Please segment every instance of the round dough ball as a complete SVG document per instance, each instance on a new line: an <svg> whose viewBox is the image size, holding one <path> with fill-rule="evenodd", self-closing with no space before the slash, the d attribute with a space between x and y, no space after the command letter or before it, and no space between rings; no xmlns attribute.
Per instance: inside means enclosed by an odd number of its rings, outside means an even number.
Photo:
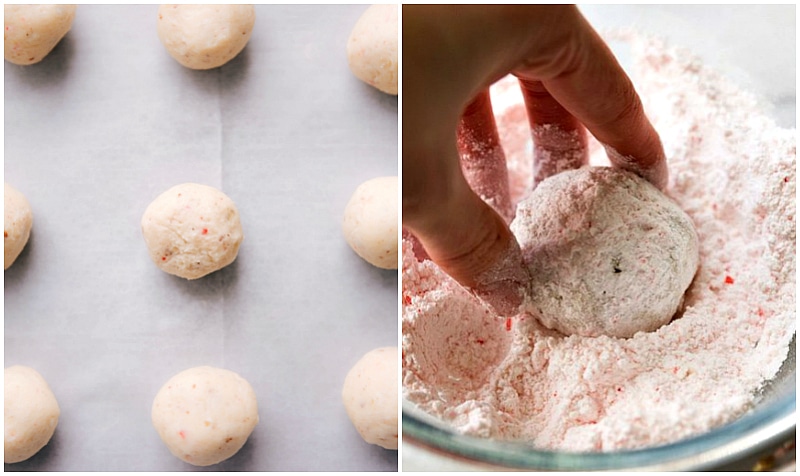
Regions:
<svg viewBox="0 0 800 476"><path fill-rule="evenodd" d="M519 207L511 228L519 241L525 263L532 279L524 307L546 326L568 335L630 337L641 331L652 331L669 322L681 305L684 293L691 283L698 267L699 255L698 237L691 219L673 202L647 181L631 173L608 167L587 167L558 174L543 181Z"/></svg>
<svg viewBox="0 0 800 476"><path fill-rule="evenodd" d="M255 392L248 382L237 374L228 370L204 366L189 369L179 373L166 382L154 399L152 410L152 423L171 453L179 459L196 466L209 466L230 458L243 447L259 420Z"/></svg>
<svg viewBox="0 0 800 476"><path fill-rule="evenodd" d="M176 185L159 196L147 207L142 219L142 232L153 262L165 272L188 279L197 279L231 264L236 258L243 236L239 215L234 202L222 192L210 186L192 183Z"/></svg>
<svg viewBox="0 0 800 476"><path fill-rule="evenodd" d="M243 50L250 38L255 20L255 9L253 5L161 5L159 9L157 29L159 37L169 54L185 67L198 70L215 68L223 65L234 58Z"/></svg>
<svg viewBox="0 0 800 476"><path fill-rule="evenodd" d="M345 209L342 228L346 241L358 255L373 265L385 269L397 269L398 251L398 178L396 176L375 178L362 183L354 192Z"/></svg>
<svg viewBox="0 0 800 476"><path fill-rule="evenodd" d="M342 393L342 398L347 414L358 432L367 443L378 445L387 449L397 449L398 445L398 347L386 347L373 350L363 356L347 374Z"/></svg>
<svg viewBox="0 0 800 476"><path fill-rule="evenodd" d="M4 5L4 14L5 32L4 36L5 58L9 62L20 65L30 65L39 62L47 56L71 28L76 10L76 5Z"/></svg>
<svg viewBox="0 0 800 476"><path fill-rule="evenodd" d="M13 264L28 242L32 226L33 218L32 211L30 205L23 194L8 184L4 182L4 269L8 269Z"/></svg>
<svg viewBox="0 0 800 476"><path fill-rule="evenodd" d="M372 5L361 16L354 27L349 38L347 46L347 55L351 71L361 80L383 92L393 95L398 95L398 5Z"/></svg>
<svg viewBox="0 0 800 476"><path fill-rule="evenodd" d="M60 415L60 410L55 397L44 378L34 369L23 366L13 366L5 369L4 374L4 463L14 463L26 460L34 455L49 442L55 431Z"/></svg>

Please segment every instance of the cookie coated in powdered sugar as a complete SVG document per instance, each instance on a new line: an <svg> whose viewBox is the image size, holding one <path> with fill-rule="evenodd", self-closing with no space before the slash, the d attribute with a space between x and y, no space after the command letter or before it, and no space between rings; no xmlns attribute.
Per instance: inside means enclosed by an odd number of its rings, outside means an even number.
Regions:
<svg viewBox="0 0 800 476"><path fill-rule="evenodd" d="M795 130L779 129L756 98L708 69L686 52L668 46L659 40L631 34L617 36L631 44L636 69L633 78L647 112L661 136L668 159L671 181L666 192L694 222L699 238L700 267L685 297L684 309L670 323L653 332L641 332L630 338L565 336L548 329L527 313L501 319L429 261L417 262L408 243L403 248L403 398L462 433L491 438L526 441L536 447L564 451L607 451L655 446L702 433L738 418L754 404L764 383L774 376L786 358L796 325ZM511 175L511 196L515 203L531 188L531 141L521 103L500 98L494 104ZM590 164L608 163L601 148L593 139L589 144Z"/></svg>
<svg viewBox="0 0 800 476"><path fill-rule="evenodd" d="M519 204L511 230L519 241L530 279L523 308L548 327L568 335L630 337L636 333L653 331L669 322L678 309L697 269L698 261L698 238L690 218L673 202L647 181L631 173L610 167L585 167L556 174L540 183L529 197Z"/></svg>

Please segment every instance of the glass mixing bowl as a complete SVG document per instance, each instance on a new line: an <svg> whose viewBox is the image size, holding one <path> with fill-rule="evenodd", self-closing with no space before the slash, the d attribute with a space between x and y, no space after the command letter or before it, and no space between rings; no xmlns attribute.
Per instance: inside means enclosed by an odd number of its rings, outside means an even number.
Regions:
<svg viewBox="0 0 800 476"><path fill-rule="evenodd" d="M689 471L726 468L735 469L752 468L755 464L786 444L794 441L796 429L796 345L793 339L788 357L776 377L766 385L755 408L739 419L701 435L666 445L646 449L600 453L571 453L537 450L523 443L495 441L457 434L433 418L415 409L412 404L404 401L402 407L403 453L403 470L470 470L525 469L574 471L623 469L628 470Z"/></svg>
<svg viewBox="0 0 800 476"><path fill-rule="evenodd" d="M769 461L776 449L785 448L792 454L796 431L796 337L791 344L789 355L776 377L764 386L753 409L737 420L706 433L670 444L646 449L600 453L573 453L537 450L523 443L498 441L457 434L442 423L417 409L407 401L402 403L403 471L428 470L477 470L526 469L578 471L585 470L663 470L750 469L759 461ZM648 5L606 6L592 5L580 7L585 16L600 31L607 28L629 27L665 38L671 44L688 48L710 66L718 70L747 90L757 93L774 107L770 112L781 127L796 127L796 90L795 5L767 6L660 6ZM625 66L624 52L617 52L621 63Z"/></svg>

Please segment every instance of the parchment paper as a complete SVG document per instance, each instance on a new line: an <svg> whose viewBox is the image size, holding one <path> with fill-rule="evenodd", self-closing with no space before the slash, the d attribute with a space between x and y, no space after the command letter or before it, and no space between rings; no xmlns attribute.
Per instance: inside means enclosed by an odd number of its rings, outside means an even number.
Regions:
<svg viewBox="0 0 800 476"><path fill-rule="evenodd" d="M33 236L17 262L5 273L5 367L21 363L37 369L49 383L61 406L61 419L51 443L27 462L4 466L6 470L88 471L273 470L397 470L397 453L366 444L351 425L340 400L345 374L363 354L376 347L398 345L397 272L380 270L361 260L347 245L340 230L342 214L350 195L361 182L377 176L397 175L397 100L358 81L348 69L345 47L351 29L366 6L257 6L256 28L246 49L221 69L192 72L167 55L156 34L156 6L81 5L70 33L41 64L23 67L5 62L5 180L25 194L34 210ZM203 364L236 371L252 384L258 397L260 421L244 448L230 460L207 468L194 468L171 455L150 423L150 409L156 392L173 374ZM162 273L149 259L140 230L141 213L156 196L175 184L192 181L219 187L236 202L246 236L235 264L195 282Z"/></svg>

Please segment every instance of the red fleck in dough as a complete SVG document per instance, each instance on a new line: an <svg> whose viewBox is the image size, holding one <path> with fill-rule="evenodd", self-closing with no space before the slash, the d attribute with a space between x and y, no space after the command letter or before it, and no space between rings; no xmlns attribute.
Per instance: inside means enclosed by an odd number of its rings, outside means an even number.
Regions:
<svg viewBox="0 0 800 476"><path fill-rule="evenodd" d="M171 188L159 196L148 206L142 218L142 232L152 260L160 268L168 273L188 279L196 279L227 266L236 259L243 235L238 211L233 201L221 191L209 186L191 183L186 183Z"/></svg>
<svg viewBox="0 0 800 476"><path fill-rule="evenodd" d="M5 26L4 37L5 59L12 63L20 65L29 65L39 62L50 53L71 28L76 10L76 5L4 5L4 20Z"/></svg>
<svg viewBox="0 0 800 476"><path fill-rule="evenodd" d="M353 194L345 209L342 227L345 239L354 251L362 258L373 265L385 269L398 269L398 180L396 176L375 178L362 183Z"/></svg>
<svg viewBox="0 0 800 476"><path fill-rule="evenodd" d="M228 370L206 366L188 369L172 377L160 390L154 400L152 410L152 423L171 453L180 459L196 466L207 466L221 462L235 455L243 446L259 421L256 395L250 384L238 374Z"/></svg>
<svg viewBox="0 0 800 476"><path fill-rule="evenodd" d="M5 369L4 380L4 463L15 463L29 459L48 443L55 431L60 415L60 410L54 395L43 377L32 368L21 366L13 366Z"/></svg>
<svg viewBox="0 0 800 476"><path fill-rule="evenodd" d="M250 38L255 23L255 10L253 5L162 5L159 9L157 24L158 36L170 55L182 65L188 68L201 70L220 67L234 58L244 49Z"/></svg>
<svg viewBox="0 0 800 476"><path fill-rule="evenodd" d="M371 5L361 16L354 27L349 38L347 46L347 54L350 67L356 77L383 92L393 95L398 95L398 5Z"/></svg>
<svg viewBox="0 0 800 476"><path fill-rule="evenodd" d="M376 349L368 353L359 360L347 375L342 392L343 403L351 421L362 438L368 443L375 444L387 449L398 449L398 377L397 373L398 359L398 347L386 347Z"/></svg>
<svg viewBox="0 0 800 476"><path fill-rule="evenodd" d="M31 207L24 195L6 182L4 185L4 269L8 269L15 261L24 248L28 241L32 226L33 217Z"/></svg>

